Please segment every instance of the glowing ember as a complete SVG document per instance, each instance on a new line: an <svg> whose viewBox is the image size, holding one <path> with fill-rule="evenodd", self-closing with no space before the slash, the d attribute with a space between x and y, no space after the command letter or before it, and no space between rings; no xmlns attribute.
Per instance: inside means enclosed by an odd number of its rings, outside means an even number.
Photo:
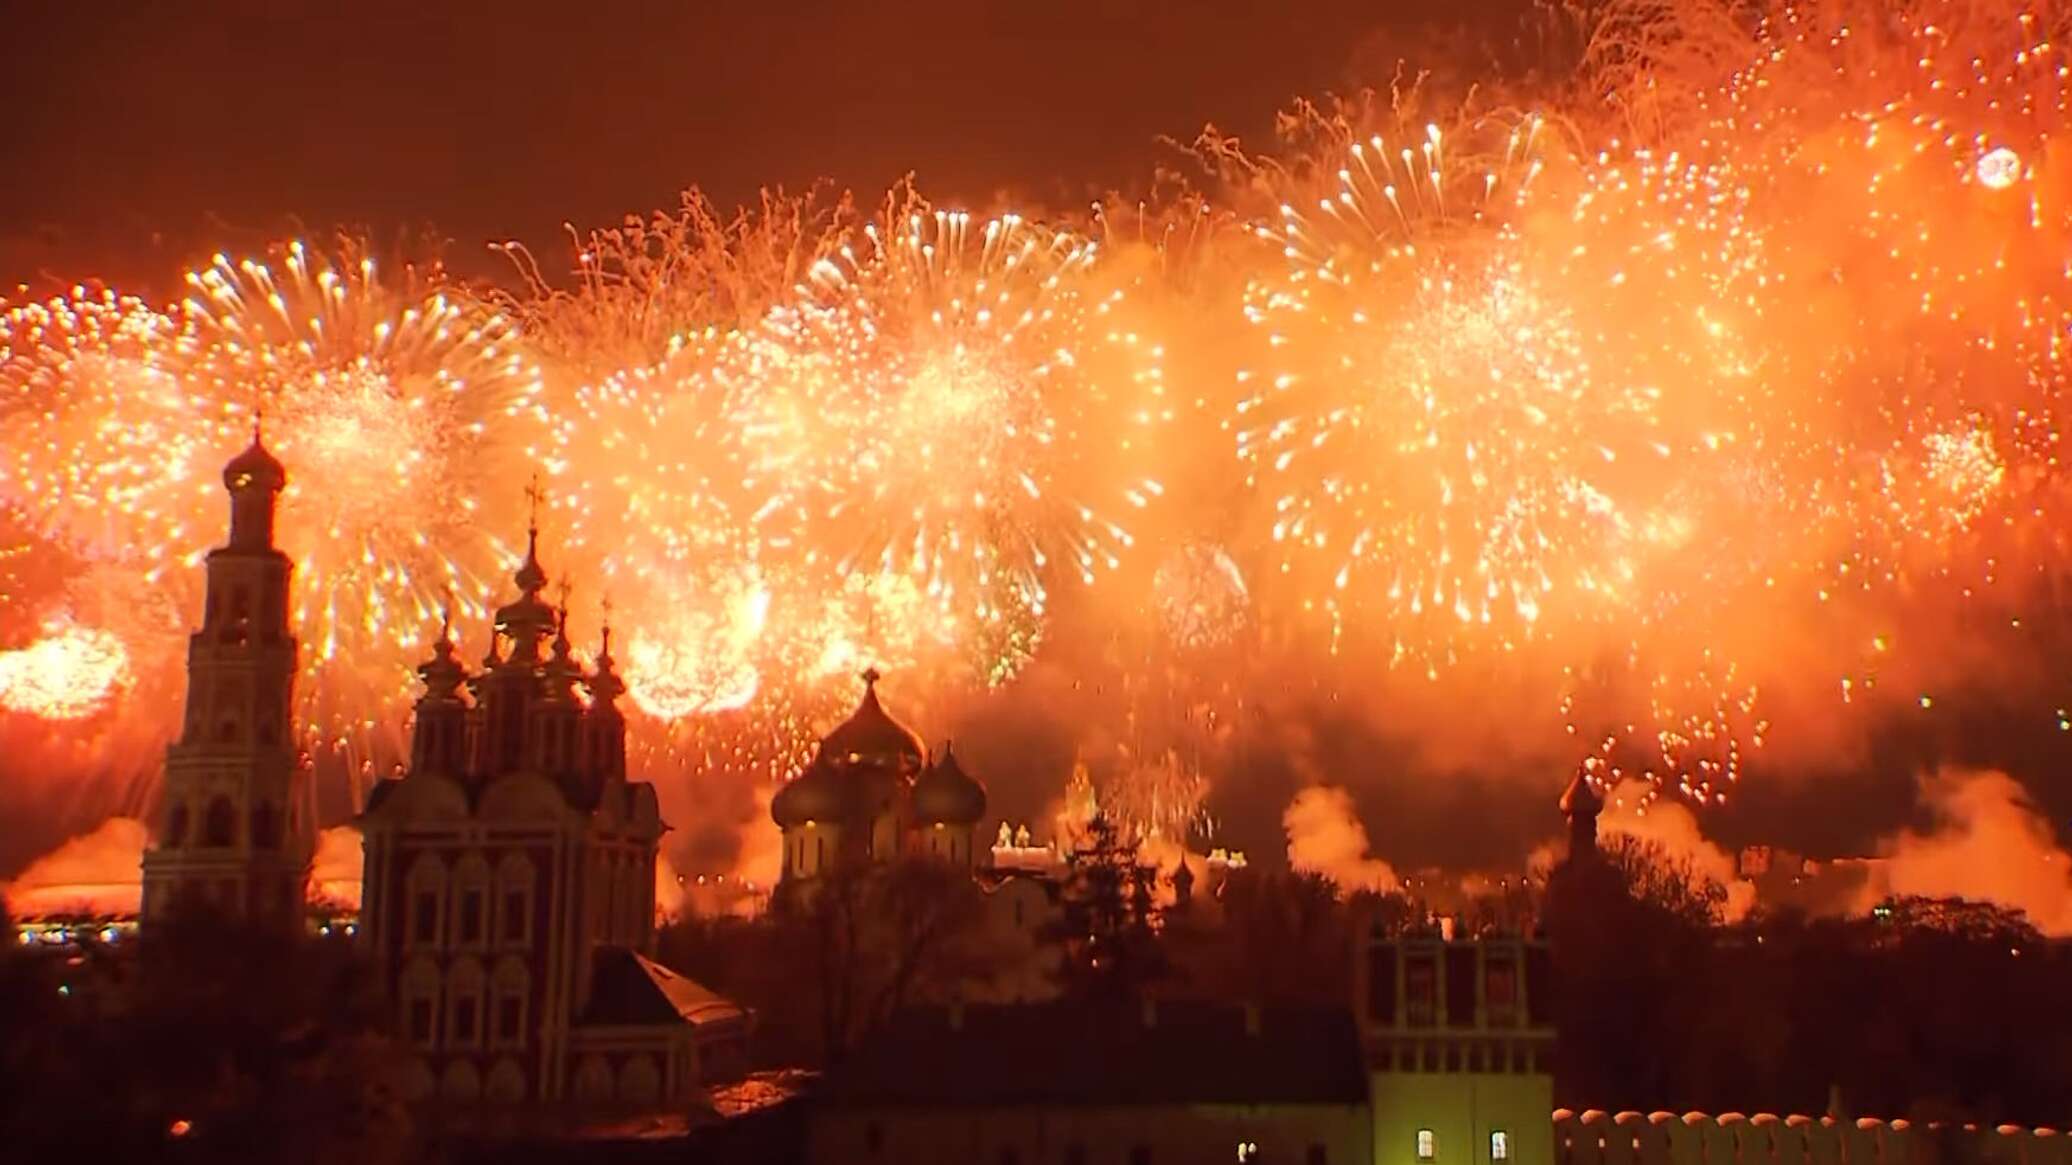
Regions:
<svg viewBox="0 0 2072 1165"><path fill-rule="evenodd" d="M1980 183L1989 189L2002 190L2014 184L2021 176L2021 160L2013 150L2006 147L1999 147L1989 151L1980 157L1976 166L1976 174Z"/></svg>

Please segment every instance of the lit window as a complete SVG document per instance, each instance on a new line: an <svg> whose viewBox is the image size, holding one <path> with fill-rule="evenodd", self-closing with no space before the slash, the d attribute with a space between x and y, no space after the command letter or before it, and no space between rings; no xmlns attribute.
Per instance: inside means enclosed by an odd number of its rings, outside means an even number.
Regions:
<svg viewBox="0 0 2072 1165"><path fill-rule="evenodd" d="M1242 1141L1237 1144L1237 1161L1242 1164L1258 1160L1259 1148L1256 1142L1248 1141Z"/></svg>
<svg viewBox="0 0 2072 1165"><path fill-rule="evenodd" d="M1433 1130L1426 1128L1417 1130L1415 1137L1416 1159L1421 1162L1430 1162L1436 1160L1436 1139Z"/></svg>
<svg viewBox="0 0 2072 1165"><path fill-rule="evenodd" d="M1490 1133L1490 1161L1509 1161L1509 1144L1507 1131L1497 1130Z"/></svg>

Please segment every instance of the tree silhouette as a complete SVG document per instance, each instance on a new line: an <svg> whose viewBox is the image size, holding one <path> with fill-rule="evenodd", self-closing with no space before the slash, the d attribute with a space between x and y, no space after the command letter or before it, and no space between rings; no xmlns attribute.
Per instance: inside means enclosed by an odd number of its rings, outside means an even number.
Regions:
<svg viewBox="0 0 2072 1165"><path fill-rule="evenodd" d="M1060 988L1069 997L1111 1000L1130 999L1171 971L1155 932L1152 888L1157 869L1138 865L1135 847L1122 842L1114 823L1098 811L1089 821L1081 844L1071 852L1057 919L1044 929L1044 937L1061 946Z"/></svg>

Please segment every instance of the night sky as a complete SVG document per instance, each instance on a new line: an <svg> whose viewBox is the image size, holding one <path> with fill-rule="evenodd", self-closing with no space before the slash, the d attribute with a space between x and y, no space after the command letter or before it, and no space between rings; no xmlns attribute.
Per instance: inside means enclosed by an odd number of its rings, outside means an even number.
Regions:
<svg viewBox="0 0 2072 1165"><path fill-rule="evenodd" d="M1187 140L1206 123L1255 137L1291 98L1386 79L1400 48L1443 3L1237 0L1182 4L1078 0L1040 5L931 2L773 4L460 2L289 6L241 0L172 5L80 5L13 1L0 97L14 111L0 154L0 276L12 282L99 276L155 281L224 242L347 225L382 235L429 228L454 241L450 257L465 270L489 238L551 244L563 221L589 227L673 202L691 184L730 206L767 184L798 188L819 178L871 192L911 171L937 200L1076 207L1102 190L1142 186L1161 157L1160 134Z"/></svg>
<svg viewBox="0 0 2072 1165"><path fill-rule="evenodd" d="M753 198L758 187L830 181L869 197L910 171L938 204L1076 209L1108 189L1141 189L1176 151L1159 138L1191 139L1207 122L1252 140L1268 134L1274 111L1300 96L1387 84L1395 64L1456 8L1444 0L1234 0L1163 5L1146 0L1061 0L1043 5L930 2L698 5L597 0L578 6L530 0L284 5L256 0L107 5L11 0L0 97L11 111L0 146L0 283L42 285L98 276L137 290L162 289L207 251L348 226L382 237L430 230L449 240L448 261L465 273L495 275L503 266L482 244L515 237L562 266L561 223L592 227L675 203L678 190L696 184L724 206ZM1862 845L1907 817L1914 772L1940 760L2000 764L2021 775L2060 821L2072 810L2061 769L2067 750L2045 709L2005 707L1989 692L1950 695L1955 708L1934 731L1896 724L1865 757L1839 758L1836 773L1763 774L1706 825L1731 839L1773 838L1819 851ZM1491 822L1488 838L1448 849L1472 862L1515 857L1519 838L1553 831L1552 798L1521 804L1509 779L1396 785L1374 770L1401 759L1385 737L1322 729L1319 753L1356 789L1377 849L1415 862L1432 849L1431 815ZM1277 813L1297 779L1270 763L1219 793L1221 817ZM1516 3L1476 7L1494 27Z"/></svg>

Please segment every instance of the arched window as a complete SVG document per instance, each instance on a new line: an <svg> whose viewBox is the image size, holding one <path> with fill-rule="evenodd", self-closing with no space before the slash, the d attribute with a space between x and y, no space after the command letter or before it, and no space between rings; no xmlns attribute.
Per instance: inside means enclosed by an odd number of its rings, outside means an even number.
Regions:
<svg viewBox="0 0 2072 1165"><path fill-rule="evenodd" d="M240 585L233 588L231 595L229 617L221 630L220 641L231 645L243 644L248 639L250 618L250 595L247 587Z"/></svg>
<svg viewBox="0 0 2072 1165"><path fill-rule="evenodd" d="M279 578L267 578L263 587L261 611L262 626L261 630L262 640L269 644L279 642L279 629L285 622L283 595Z"/></svg>
<svg viewBox="0 0 2072 1165"><path fill-rule="evenodd" d="M179 847L185 843L189 827L189 811L185 802L177 802L169 809L162 843L169 847Z"/></svg>
<svg viewBox="0 0 2072 1165"><path fill-rule="evenodd" d="M516 956L506 955L498 962L492 977L491 989L492 1005L490 1036L493 1047L523 1047L525 1043L530 991L530 973L524 962Z"/></svg>
<svg viewBox="0 0 2072 1165"><path fill-rule="evenodd" d="M1495 1130L1490 1133L1490 1158L1492 1162L1508 1161L1510 1157L1510 1144L1507 1131L1502 1130Z"/></svg>
<svg viewBox="0 0 2072 1165"><path fill-rule="evenodd" d="M419 1048L432 1048L437 1038L437 1018L440 990L440 975L436 965L429 957L419 956L407 965L400 979L398 992L402 1006L402 1026L404 1037Z"/></svg>
<svg viewBox="0 0 2072 1165"><path fill-rule="evenodd" d="M454 892L455 912L453 941L460 946L480 946L487 943L489 936L489 901L491 874L487 861L478 853L469 853L457 864L454 874Z"/></svg>
<svg viewBox="0 0 2072 1165"><path fill-rule="evenodd" d="M406 877L407 941L411 946L437 946L440 938L447 878L443 862L434 854L422 854L413 865Z"/></svg>
<svg viewBox="0 0 2072 1165"><path fill-rule="evenodd" d="M1415 1148L1416 1160L1420 1162L1430 1162L1436 1160L1436 1139L1434 1131L1429 1128L1419 1128L1415 1134Z"/></svg>
<svg viewBox="0 0 2072 1165"><path fill-rule="evenodd" d="M496 915L497 940L500 945L521 946L529 944L532 926L534 871L531 863L523 854L511 853L502 858L497 871L497 894Z"/></svg>
<svg viewBox="0 0 2072 1165"><path fill-rule="evenodd" d="M447 1040L450 1047L472 1048L480 1045L483 1032L483 1007L486 977L481 964L473 958L463 957L455 962L447 977Z"/></svg>
<svg viewBox="0 0 2072 1165"><path fill-rule="evenodd" d="M227 796L218 795L210 801L204 817L201 844L208 847L229 847L235 843L236 812L231 802Z"/></svg>
<svg viewBox="0 0 2072 1165"><path fill-rule="evenodd" d="M281 838L280 818L278 812L270 802L261 801L252 808L250 828L251 844L257 849L272 850L279 848Z"/></svg>

